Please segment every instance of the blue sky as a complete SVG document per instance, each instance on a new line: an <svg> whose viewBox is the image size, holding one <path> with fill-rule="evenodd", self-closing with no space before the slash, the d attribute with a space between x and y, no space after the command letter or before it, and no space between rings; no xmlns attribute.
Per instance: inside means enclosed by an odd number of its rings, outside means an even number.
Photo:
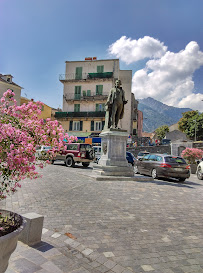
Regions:
<svg viewBox="0 0 203 273"><path fill-rule="evenodd" d="M72 60L82 60L89 56L97 56L98 59L115 58L120 57L120 69L132 69L135 74L133 80L133 90L136 98L151 96L171 105L182 107L188 107L188 102L192 103L192 107L203 111L199 102L202 98L203 90L203 63L202 59L203 43L203 0L197 0L122 0L74 0L0 0L0 23L1 27L0 44L0 73L13 74L15 82L23 87L22 95L39 100L55 108L62 106L63 85L59 81L59 74L65 74L65 61ZM158 40L161 47L166 46L167 48L158 58L152 54L142 59L143 48L138 52L137 43L138 39L143 46L153 46ZM178 62L186 55L186 59L192 50L194 58L185 63L192 69L182 72L178 79L174 79L177 69ZM166 80L163 76L163 71L159 76L160 64L163 60L173 62L175 68ZM132 57L132 54L136 55L135 61L130 64L126 62L126 56ZM178 97L184 88L188 89L184 97ZM129 48L129 44L136 49L131 52L124 50ZM155 85L156 77L161 78L159 86ZM124 36L126 37L122 46L118 41ZM110 45L113 45L111 55L108 50ZM175 55L181 51L185 51L182 56ZM192 41L197 42L189 45L186 51L185 47ZM200 58L199 62L194 64L194 59ZM169 82L169 77L175 85ZM144 39L145 35L151 39ZM172 99L177 95L178 99ZM167 95L165 92L168 87ZM150 89L148 94L146 90Z"/></svg>

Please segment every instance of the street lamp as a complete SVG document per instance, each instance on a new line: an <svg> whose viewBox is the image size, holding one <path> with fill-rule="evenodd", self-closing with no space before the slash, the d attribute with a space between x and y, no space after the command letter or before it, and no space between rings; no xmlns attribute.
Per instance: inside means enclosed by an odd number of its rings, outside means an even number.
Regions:
<svg viewBox="0 0 203 273"><path fill-rule="evenodd" d="M192 120L195 122L195 142L196 140L196 127L197 121L196 120Z"/></svg>

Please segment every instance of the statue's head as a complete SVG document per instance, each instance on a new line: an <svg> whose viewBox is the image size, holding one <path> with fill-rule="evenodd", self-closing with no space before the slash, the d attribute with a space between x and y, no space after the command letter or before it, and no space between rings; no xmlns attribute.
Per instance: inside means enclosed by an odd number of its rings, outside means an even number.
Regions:
<svg viewBox="0 0 203 273"><path fill-rule="evenodd" d="M116 80L115 83L115 87L118 87L118 89L121 85L121 80Z"/></svg>

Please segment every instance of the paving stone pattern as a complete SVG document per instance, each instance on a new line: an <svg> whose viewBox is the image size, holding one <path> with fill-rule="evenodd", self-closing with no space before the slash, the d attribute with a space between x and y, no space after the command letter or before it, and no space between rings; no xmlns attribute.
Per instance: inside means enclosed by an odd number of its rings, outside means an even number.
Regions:
<svg viewBox="0 0 203 273"><path fill-rule="evenodd" d="M67 168L62 164L58 163L41 170L44 178L36 180L27 180L22 183L22 188L14 195L0 202L0 207L20 213L35 212L45 216L44 223L42 242L30 248L19 241L16 251L12 255L7 273L21 272L20 273L42 272L95 273L107 272L112 273L142 273L146 272L161 273L170 273L203 272L203 181L197 180L194 175L184 183L179 183L175 181L157 180L147 182L127 181L96 181L88 176L92 169L79 167L73 168Z"/></svg>

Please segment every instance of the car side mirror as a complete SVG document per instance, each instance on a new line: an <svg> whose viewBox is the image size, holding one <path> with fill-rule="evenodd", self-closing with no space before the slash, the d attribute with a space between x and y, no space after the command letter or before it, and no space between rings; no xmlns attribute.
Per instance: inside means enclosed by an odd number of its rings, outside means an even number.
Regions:
<svg viewBox="0 0 203 273"><path fill-rule="evenodd" d="M142 161L142 158L139 158L139 161Z"/></svg>

